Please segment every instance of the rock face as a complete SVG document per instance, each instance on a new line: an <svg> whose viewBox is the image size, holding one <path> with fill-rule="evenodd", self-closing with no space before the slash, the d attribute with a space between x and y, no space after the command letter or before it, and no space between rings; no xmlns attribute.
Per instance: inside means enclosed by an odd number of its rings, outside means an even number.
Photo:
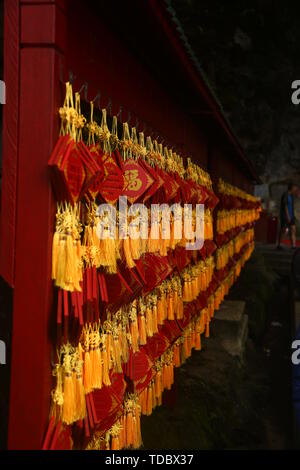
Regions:
<svg viewBox="0 0 300 470"><path fill-rule="evenodd" d="M214 335L220 342L222 346L230 355L242 357L243 355L248 335L248 316L244 314L245 306L245 302L236 300L234 301L227 300L222 302L220 309L215 313L212 331Z"/></svg>
<svg viewBox="0 0 300 470"><path fill-rule="evenodd" d="M283 2L276 2L272 0L246 0L242 2L223 2L217 0L170 0L171 4L201 65L223 106L224 110L247 153L265 182L268 183L292 177L300 178L300 105L294 105L291 100L292 90L291 85L294 80L300 79L300 32L299 23L300 3L295 1Z"/></svg>

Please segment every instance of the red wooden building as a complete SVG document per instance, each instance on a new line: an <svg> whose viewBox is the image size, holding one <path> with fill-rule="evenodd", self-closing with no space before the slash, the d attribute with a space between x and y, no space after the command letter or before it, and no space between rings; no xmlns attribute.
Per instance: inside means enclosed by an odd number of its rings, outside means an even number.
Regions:
<svg viewBox="0 0 300 470"><path fill-rule="evenodd" d="M3 146L0 235L0 275L12 289L12 343L7 366L10 370L10 384L8 426L8 449L40 449L48 419L51 382L51 352L55 319L52 313L52 284L50 276L51 252L55 205L50 184L47 163L58 136L59 128L58 110L64 98L64 81L72 79L74 92L80 90L82 98L88 101L96 97L95 106L106 107L111 114L118 114L120 119L134 124L147 135L158 136L182 155L191 156L216 179L220 176L231 183L251 193L257 177L224 116L219 105L189 52L163 0L151 0L124 2L98 2L78 0L4 0L4 76L7 92L6 104L3 108Z"/></svg>

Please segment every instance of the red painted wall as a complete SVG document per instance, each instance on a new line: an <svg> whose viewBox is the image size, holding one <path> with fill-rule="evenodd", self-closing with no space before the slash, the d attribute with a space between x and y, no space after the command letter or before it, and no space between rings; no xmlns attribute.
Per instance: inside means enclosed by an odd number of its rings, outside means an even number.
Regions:
<svg viewBox="0 0 300 470"><path fill-rule="evenodd" d="M53 301L52 297L53 289L50 277L51 245L55 212L55 204L49 182L47 163L58 134L59 125L58 110L64 96L63 81L68 79L70 69L75 76L74 91L78 90L84 82L88 81L87 100L93 99L101 90L101 105L105 106L111 97L113 113L118 113L120 104L135 114L140 122L146 121L148 128L152 127L167 143L171 143L205 167L210 164L210 171L232 183L232 161L222 153L222 148L209 148L208 137L194 122L189 114L182 98L186 84L182 82L182 88L178 89L181 99L177 101L168 92L124 45L115 32L107 27L86 3L75 0L67 2L60 0L5 0L5 79L7 87L7 103L4 116L3 151L3 184L0 235L1 256L0 273L14 288L12 359L8 447L12 449L40 449L48 419L51 384L51 347L54 329ZM208 162L208 150L214 158ZM125 111L123 119L127 118Z"/></svg>

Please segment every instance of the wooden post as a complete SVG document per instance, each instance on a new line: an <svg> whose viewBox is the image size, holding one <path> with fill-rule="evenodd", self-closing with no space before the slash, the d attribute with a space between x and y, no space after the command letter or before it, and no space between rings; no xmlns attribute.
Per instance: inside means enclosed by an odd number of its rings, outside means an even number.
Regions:
<svg viewBox="0 0 300 470"><path fill-rule="evenodd" d="M16 13L20 20L19 67L19 99L14 112L18 113L19 131L17 150L11 157L17 168L14 283L12 347L8 443L8 449L40 449L48 419L51 385L51 331L53 323L52 306L52 285L50 277L51 247L55 206L49 181L47 163L58 135L58 109L61 102L61 93L59 79L59 57L62 53L63 44L59 42L59 28L63 23L64 13L56 1L27 1L5 0L5 15L10 15L13 8L19 8ZM4 141L15 137L4 135ZM7 87L9 93L10 83L6 83Z"/></svg>

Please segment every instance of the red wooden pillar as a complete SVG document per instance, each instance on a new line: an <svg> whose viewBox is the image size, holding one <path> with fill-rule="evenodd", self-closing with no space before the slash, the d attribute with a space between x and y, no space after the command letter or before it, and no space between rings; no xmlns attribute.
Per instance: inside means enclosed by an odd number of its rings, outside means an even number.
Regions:
<svg viewBox="0 0 300 470"><path fill-rule="evenodd" d="M49 402L51 386L51 344L50 340L52 325L52 285L50 277L51 247L55 206L49 182L47 163L58 134L58 109L61 102L61 93L59 79L59 59L64 50L60 31L64 21L63 2L34 0L27 1L5 0L5 16L19 18L21 23L11 24L10 27L20 28L18 49L19 65L19 101L15 100L11 105L19 123L19 133L16 152L9 156L17 170L15 240L13 322L8 444L8 449L40 449L42 443L49 413ZM15 136L4 134L4 143ZM9 41L9 31L5 30L5 40ZM6 82L9 97L11 82ZM11 71L6 70L5 76L9 77Z"/></svg>

